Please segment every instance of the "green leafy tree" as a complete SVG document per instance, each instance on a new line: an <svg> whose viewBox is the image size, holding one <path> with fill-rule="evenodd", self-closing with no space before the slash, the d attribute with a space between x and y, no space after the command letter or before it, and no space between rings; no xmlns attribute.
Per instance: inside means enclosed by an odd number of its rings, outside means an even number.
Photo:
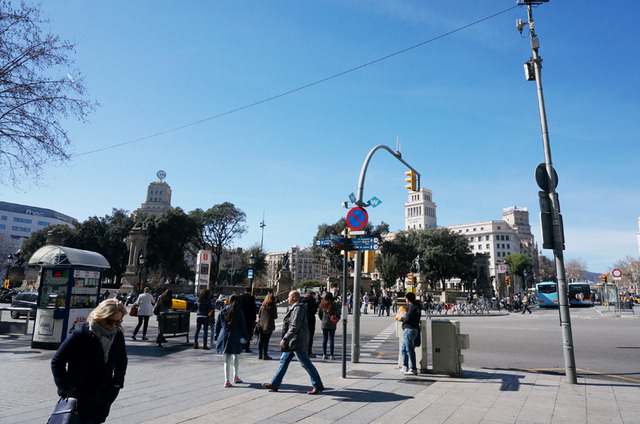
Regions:
<svg viewBox="0 0 640 424"><path fill-rule="evenodd" d="M37 181L45 164L54 160L67 161L70 157L65 148L71 141L63 125L71 116L83 122L87 114L96 106L84 98L85 92L82 75L72 70L73 62L68 55L74 51L74 45L66 41L61 41L58 36L43 33L42 27L49 22L40 18L39 7L23 2L19 3L5 0L0 2L0 170L0 181L10 180L15 187L25 180Z"/></svg>
<svg viewBox="0 0 640 424"><path fill-rule="evenodd" d="M61 231L66 239L69 239L74 230L65 225L51 225L31 234L29 238L25 240L21 246L16 264L20 266L26 265L31 257L37 250L46 245L46 236L49 231Z"/></svg>
<svg viewBox="0 0 640 424"><path fill-rule="evenodd" d="M515 253L507 256L504 260L508 264L510 273L517 275L524 278L524 272L530 273L533 266L531 258L527 255L522 253Z"/></svg>
<svg viewBox="0 0 640 424"><path fill-rule="evenodd" d="M380 274L381 278L387 286L391 286L398 280L404 281L411 268L413 261L417 255L417 252L414 245L409 237L407 232L403 231L397 233L392 240L387 240L382 243L380 253L376 255L376 267Z"/></svg>
<svg viewBox="0 0 640 424"><path fill-rule="evenodd" d="M408 235L413 241L416 251L420 257L420 264L426 275L426 280L433 289L438 281L444 287L446 281L455 278L460 278L466 285L475 275L475 263L467 239L463 235L455 233L446 228L431 228L420 230L411 230Z"/></svg>
<svg viewBox="0 0 640 424"><path fill-rule="evenodd" d="M147 230L148 236L145 267L156 272L161 278L173 281L179 276L192 279L194 275L193 271L187 263L184 256L186 252L193 253L193 247L199 237L199 227L197 222L195 221L180 208L174 208L155 215L148 215L136 224Z"/></svg>
<svg viewBox="0 0 640 424"><path fill-rule="evenodd" d="M192 211L189 216L193 219L198 228L198 242L195 244L200 248L210 250L216 259L212 264L211 276L215 279L210 282L210 290L215 284L219 276L220 262L225 249L230 248L233 241L237 238L241 237L247 230L244 224L246 220L246 214L241 210L231 203L227 202L214 206L206 211L199 209Z"/></svg>

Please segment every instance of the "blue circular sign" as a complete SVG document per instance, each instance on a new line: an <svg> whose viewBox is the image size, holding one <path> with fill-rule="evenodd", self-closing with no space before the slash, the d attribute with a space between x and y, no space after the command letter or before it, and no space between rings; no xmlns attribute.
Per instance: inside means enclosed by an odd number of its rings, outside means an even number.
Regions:
<svg viewBox="0 0 640 424"><path fill-rule="evenodd" d="M356 231L364 229L368 221L368 214L364 208L358 207L354 207L349 211L347 215L346 220L347 225L351 230Z"/></svg>

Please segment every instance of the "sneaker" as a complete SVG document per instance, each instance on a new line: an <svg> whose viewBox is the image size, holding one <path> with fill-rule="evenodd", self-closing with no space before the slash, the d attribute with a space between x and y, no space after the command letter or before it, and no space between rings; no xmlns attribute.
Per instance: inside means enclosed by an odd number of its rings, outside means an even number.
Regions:
<svg viewBox="0 0 640 424"><path fill-rule="evenodd" d="M225 388L231 388L232 386L232 384L228 381L226 381L224 385Z"/></svg>
<svg viewBox="0 0 640 424"><path fill-rule="evenodd" d="M234 383L236 384L240 384L244 382L237 376L235 377L234 378Z"/></svg>
<svg viewBox="0 0 640 424"><path fill-rule="evenodd" d="M330 360L335 360L335 356L331 355L333 356L330 356Z"/></svg>
<svg viewBox="0 0 640 424"><path fill-rule="evenodd" d="M309 354L308 357L311 358L316 358L316 355L314 354Z"/></svg>
<svg viewBox="0 0 640 424"><path fill-rule="evenodd" d="M132 335L131 338L133 340L137 340L136 337L136 335Z"/></svg>
<svg viewBox="0 0 640 424"><path fill-rule="evenodd" d="M144 337L143 335L142 340L148 340L148 339L145 335Z"/></svg>
<svg viewBox="0 0 640 424"><path fill-rule="evenodd" d="M323 355L322 358L323 360L327 360L328 359L327 355Z"/></svg>
<svg viewBox="0 0 640 424"><path fill-rule="evenodd" d="M418 374L417 369L412 369L411 372L412 375L416 375L417 376Z"/></svg>
<svg viewBox="0 0 640 424"><path fill-rule="evenodd" d="M402 372L403 374L407 374L408 370L409 372L408 367L404 366L403 365L401 373Z"/></svg>

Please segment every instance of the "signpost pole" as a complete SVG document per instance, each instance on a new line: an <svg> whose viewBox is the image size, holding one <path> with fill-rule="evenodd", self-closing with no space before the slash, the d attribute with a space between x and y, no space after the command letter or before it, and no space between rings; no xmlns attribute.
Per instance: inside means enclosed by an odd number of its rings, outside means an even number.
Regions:
<svg viewBox="0 0 640 424"><path fill-rule="evenodd" d="M348 253L350 246L348 235L348 228L345 228L344 248L343 269L342 301L343 305L342 312L343 316L342 317L343 328L342 337L342 378L346 378L347 368L346 369L347 347L347 331L348 303L347 292L349 271L348 266ZM355 293L353 293L352 297L355 307ZM353 311L354 318L357 314L356 310Z"/></svg>

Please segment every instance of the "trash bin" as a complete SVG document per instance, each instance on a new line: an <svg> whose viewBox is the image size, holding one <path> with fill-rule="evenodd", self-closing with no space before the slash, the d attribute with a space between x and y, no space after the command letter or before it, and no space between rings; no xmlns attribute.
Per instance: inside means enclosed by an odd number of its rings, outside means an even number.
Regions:
<svg viewBox="0 0 640 424"><path fill-rule="evenodd" d="M190 312L186 310L173 310L175 311L164 312L159 314L158 325L158 332L163 335L164 338L181 337L186 337L186 342L189 343L190 323ZM158 339L158 344L160 347L162 342Z"/></svg>
<svg viewBox="0 0 640 424"><path fill-rule="evenodd" d="M468 334L460 334L460 323L456 320L432 320L432 342L433 374L446 374L458 377L462 376L462 372L461 365L464 361L464 357L459 350L469 348L469 338Z"/></svg>
<svg viewBox="0 0 640 424"><path fill-rule="evenodd" d="M425 373L428 371L427 344L427 319L420 319L420 326L421 346L415 348L416 360L416 364L419 373ZM396 334L399 340L398 359L398 369L402 369L403 365L402 352L403 336L402 321L396 321Z"/></svg>

